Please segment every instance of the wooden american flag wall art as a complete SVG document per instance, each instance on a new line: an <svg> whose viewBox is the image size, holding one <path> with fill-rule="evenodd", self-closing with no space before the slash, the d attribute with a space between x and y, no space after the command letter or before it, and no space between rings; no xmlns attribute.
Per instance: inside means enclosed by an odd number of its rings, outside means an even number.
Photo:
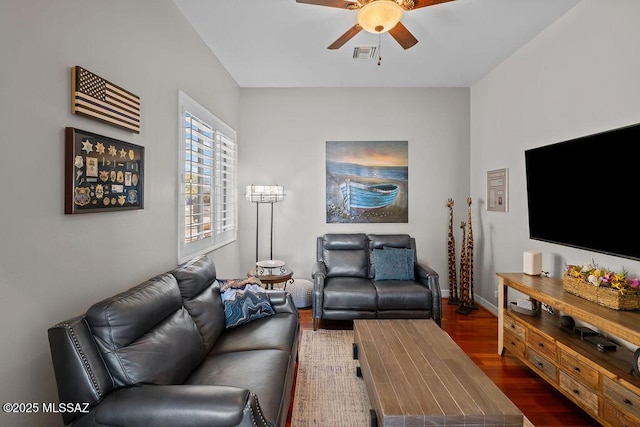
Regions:
<svg viewBox="0 0 640 427"><path fill-rule="evenodd" d="M73 66L72 71L72 114L79 114L95 118L126 129L140 134L140 98L128 91L79 66Z"/></svg>

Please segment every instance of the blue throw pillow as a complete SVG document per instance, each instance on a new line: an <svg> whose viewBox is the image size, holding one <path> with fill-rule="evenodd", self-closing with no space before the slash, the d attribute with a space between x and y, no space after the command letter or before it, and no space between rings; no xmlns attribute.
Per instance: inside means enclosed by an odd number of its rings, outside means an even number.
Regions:
<svg viewBox="0 0 640 427"><path fill-rule="evenodd" d="M271 316L275 313L267 294L261 286L256 284L247 283L239 287L229 287L221 286L225 290L221 293L221 297L224 307L226 328L233 328L260 318Z"/></svg>
<svg viewBox="0 0 640 427"><path fill-rule="evenodd" d="M375 280L415 280L414 267L414 259L415 253L413 249L384 247L384 249L374 249L375 267Z"/></svg>
<svg viewBox="0 0 640 427"><path fill-rule="evenodd" d="M388 247L386 246L382 248L385 250L396 251L402 254L403 258L407 265L407 278L402 280L415 280L415 250L410 248L400 248Z"/></svg>

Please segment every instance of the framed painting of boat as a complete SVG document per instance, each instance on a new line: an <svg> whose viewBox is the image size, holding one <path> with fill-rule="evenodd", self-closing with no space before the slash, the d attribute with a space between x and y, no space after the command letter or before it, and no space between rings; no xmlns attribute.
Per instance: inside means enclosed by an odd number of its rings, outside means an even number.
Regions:
<svg viewBox="0 0 640 427"><path fill-rule="evenodd" d="M327 223L408 223L408 141L326 141L326 213Z"/></svg>

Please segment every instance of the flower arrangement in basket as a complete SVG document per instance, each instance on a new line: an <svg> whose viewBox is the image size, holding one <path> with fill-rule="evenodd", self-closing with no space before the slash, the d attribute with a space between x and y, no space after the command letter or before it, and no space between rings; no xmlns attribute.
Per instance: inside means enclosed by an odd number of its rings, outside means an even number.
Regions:
<svg viewBox="0 0 640 427"><path fill-rule="evenodd" d="M591 264L579 265L567 265L563 277L563 289L568 292L607 307L619 310L635 310L640 309L640 278L628 279L626 269L615 273L592 262Z"/></svg>

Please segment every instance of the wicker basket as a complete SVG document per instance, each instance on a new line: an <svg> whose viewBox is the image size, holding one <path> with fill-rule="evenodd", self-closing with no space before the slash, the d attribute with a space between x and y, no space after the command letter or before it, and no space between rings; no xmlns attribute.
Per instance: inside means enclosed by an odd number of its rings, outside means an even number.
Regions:
<svg viewBox="0 0 640 427"><path fill-rule="evenodd" d="M636 310L640 309L640 295L637 290L628 290L625 294L621 294L618 290L611 288L594 286L582 280L564 275L563 278L563 289L568 292L606 307L618 310Z"/></svg>

